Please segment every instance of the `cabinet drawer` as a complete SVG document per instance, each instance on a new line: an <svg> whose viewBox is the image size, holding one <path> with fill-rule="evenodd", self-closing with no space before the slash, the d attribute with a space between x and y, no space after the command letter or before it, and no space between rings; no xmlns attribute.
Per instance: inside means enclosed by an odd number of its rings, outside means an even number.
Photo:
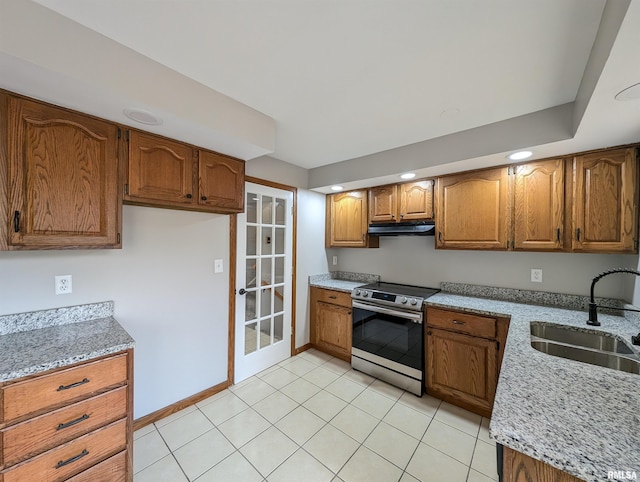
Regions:
<svg viewBox="0 0 640 482"><path fill-rule="evenodd" d="M0 447L4 446L4 466L10 466L19 462L70 440L78 436L89 432L125 416L127 407L127 399L126 386L117 389L20 423L0 431Z"/></svg>
<svg viewBox="0 0 640 482"><path fill-rule="evenodd" d="M434 308L427 308L427 324L434 327L461 332L475 336L486 338L496 338L496 326L497 320L494 318Z"/></svg>
<svg viewBox="0 0 640 482"><path fill-rule="evenodd" d="M126 462L127 452L124 451L92 467L69 479L67 482L125 482L126 478Z"/></svg>
<svg viewBox="0 0 640 482"><path fill-rule="evenodd" d="M116 452L122 451L126 445L126 420L122 420L90 433L10 468L0 474L0 482L48 481L53 482L65 480L70 476L90 467L105 458Z"/></svg>
<svg viewBox="0 0 640 482"><path fill-rule="evenodd" d="M2 410L4 421L7 422L25 415L82 397L115 385L125 383L127 375L127 355L121 355L85 364L3 387Z"/></svg>
<svg viewBox="0 0 640 482"><path fill-rule="evenodd" d="M337 291L322 289L317 289L317 296L316 300L328 303L335 304L351 308L352 302L350 293L346 293Z"/></svg>

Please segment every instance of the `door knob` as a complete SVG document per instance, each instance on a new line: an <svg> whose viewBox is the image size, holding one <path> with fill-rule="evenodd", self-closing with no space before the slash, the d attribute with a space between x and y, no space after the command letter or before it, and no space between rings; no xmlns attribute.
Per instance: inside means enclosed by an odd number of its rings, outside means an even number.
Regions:
<svg viewBox="0 0 640 482"><path fill-rule="evenodd" d="M243 288L241 288L238 293L238 294L243 295L247 293L247 291Z"/></svg>

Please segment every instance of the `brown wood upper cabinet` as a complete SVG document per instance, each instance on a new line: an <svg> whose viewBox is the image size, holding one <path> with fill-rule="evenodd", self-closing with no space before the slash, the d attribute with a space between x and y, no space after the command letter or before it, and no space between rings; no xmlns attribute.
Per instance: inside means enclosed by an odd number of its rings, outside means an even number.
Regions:
<svg viewBox="0 0 640 482"><path fill-rule="evenodd" d="M573 158L573 201L572 224L572 247L574 251L633 253L638 251L637 241L638 221L638 191L636 187L638 179L636 148L627 148L591 153Z"/></svg>
<svg viewBox="0 0 640 482"><path fill-rule="evenodd" d="M442 177L438 178L436 192L436 248L477 249L506 250L508 237L511 230L511 220L508 200L510 191L508 167L502 167Z"/></svg>
<svg viewBox="0 0 640 482"><path fill-rule="evenodd" d="M367 235L368 225L368 208L367 203L368 189L359 190L327 195L326 200L327 204L326 208L325 247L378 247L380 238Z"/></svg>
<svg viewBox="0 0 640 482"><path fill-rule="evenodd" d="M422 180L413 182L375 187L369 190L369 223L383 222L387 223L408 221L429 220L433 219L433 180Z"/></svg>
<svg viewBox="0 0 640 482"><path fill-rule="evenodd" d="M553 159L549 160L536 161L511 168L514 173L514 220L513 243L512 248L518 250L561 250L564 245L563 241L564 233L564 163L562 159Z"/></svg>
<svg viewBox="0 0 640 482"><path fill-rule="evenodd" d="M244 161L194 147L190 145L151 134L133 130L128 135L128 165L124 199L126 203L180 209L226 213L243 211L244 202Z"/></svg>
<svg viewBox="0 0 640 482"><path fill-rule="evenodd" d="M0 93L0 208L6 235L0 236L0 249L120 248L121 202L118 193L118 128L115 124L43 103ZM7 196L3 195L3 184L7 191Z"/></svg>

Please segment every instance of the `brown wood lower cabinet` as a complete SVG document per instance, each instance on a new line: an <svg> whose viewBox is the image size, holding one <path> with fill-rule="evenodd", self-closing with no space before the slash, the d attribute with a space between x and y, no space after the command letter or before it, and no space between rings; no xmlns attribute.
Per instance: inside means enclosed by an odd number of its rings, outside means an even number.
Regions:
<svg viewBox="0 0 640 482"><path fill-rule="evenodd" d="M491 415L508 323L507 319L482 316L462 312L429 307L427 311L425 347L425 360L426 388L428 394L487 417Z"/></svg>
<svg viewBox="0 0 640 482"><path fill-rule="evenodd" d="M583 480L553 467L541 461L532 458L526 455L504 446L503 463L503 482L580 482Z"/></svg>
<svg viewBox="0 0 640 482"><path fill-rule="evenodd" d="M350 362L351 358L352 328L352 313L351 298L348 293L314 287L311 287L311 320L310 324L311 338L311 343L315 348L342 359Z"/></svg>
<svg viewBox="0 0 640 482"><path fill-rule="evenodd" d="M0 482L45 481L118 481L129 482L133 481L132 464L132 349L96 360L5 383L0 385Z"/></svg>

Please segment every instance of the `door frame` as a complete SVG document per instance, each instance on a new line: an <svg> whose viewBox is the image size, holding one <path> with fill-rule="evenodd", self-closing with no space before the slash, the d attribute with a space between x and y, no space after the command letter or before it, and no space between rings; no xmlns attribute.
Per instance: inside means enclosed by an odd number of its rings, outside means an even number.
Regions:
<svg viewBox="0 0 640 482"><path fill-rule="evenodd" d="M228 310L229 314L228 327L228 372L227 381L228 385L234 385L235 369L235 361L236 325L235 321L236 315L236 274L237 252L237 214L231 214L230 219L230 244L229 267L229 291ZM291 341L290 352L291 356L296 354L295 342L296 328L296 276L297 254L297 188L295 187L245 175L244 183L248 182L286 191L293 192L292 249L292 275L291 280L292 284L291 319Z"/></svg>

